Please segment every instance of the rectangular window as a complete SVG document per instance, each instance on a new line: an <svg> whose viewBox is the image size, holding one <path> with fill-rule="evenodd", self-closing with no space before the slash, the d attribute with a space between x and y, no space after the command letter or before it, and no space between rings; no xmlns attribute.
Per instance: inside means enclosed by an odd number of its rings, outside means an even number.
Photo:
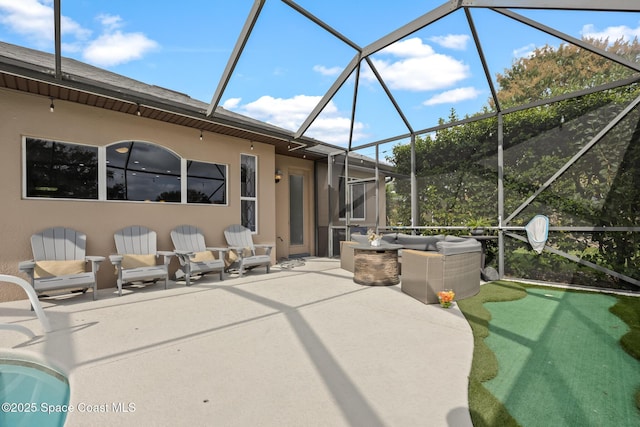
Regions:
<svg viewBox="0 0 640 427"><path fill-rule="evenodd" d="M252 155L241 154L241 224L249 229L253 232L257 232L256 220L257 216L257 157Z"/></svg>
<svg viewBox="0 0 640 427"><path fill-rule="evenodd" d="M339 218L342 219L346 218L346 200L345 191L346 193L345 178L343 177L339 177L338 194Z"/></svg>
<svg viewBox="0 0 640 427"><path fill-rule="evenodd" d="M90 146L33 138L25 138L24 145L25 197L84 199L98 199L98 148Z"/></svg>
<svg viewBox="0 0 640 427"><path fill-rule="evenodd" d="M187 203L214 204L226 205L227 201L227 165L187 160Z"/></svg>
<svg viewBox="0 0 640 427"><path fill-rule="evenodd" d="M290 241L290 245L304 245L304 177L301 175L289 175L289 181L290 185L289 192L289 205Z"/></svg>
<svg viewBox="0 0 640 427"><path fill-rule="evenodd" d="M350 219L365 220L366 216L365 207L365 202L366 190L365 183L354 183L350 185L350 201L349 205L350 211ZM347 208L345 200L345 177L339 177L339 189L338 193L339 200L338 204L339 208L339 219L346 219L346 210Z"/></svg>
<svg viewBox="0 0 640 427"><path fill-rule="evenodd" d="M351 215L352 219L363 220L365 219L365 194L366 188L364 183L360 183L356 184L351 184Z"/></svg>

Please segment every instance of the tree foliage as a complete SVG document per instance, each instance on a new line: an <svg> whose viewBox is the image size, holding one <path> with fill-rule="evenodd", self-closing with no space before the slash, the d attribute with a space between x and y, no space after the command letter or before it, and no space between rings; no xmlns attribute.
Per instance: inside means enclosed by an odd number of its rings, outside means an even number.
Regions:
<svg viewBox="0 0 640 427"><path fill-rule="evenodd" d="M583 89L593 88L606 83L622 79L631 76L634 71L609 59L577 46L569 44L562 44L557 48L547 45L534 49L530 56L521 58L514 62L513 66L497 76L497 81L499 85L498 98L503 109ZM627 42L621 39L609 45L608 40L584 39L587 43L598 49L615 54L622 58L636 62L640 56L640 45L637 39Z"/></svg>
<svg viewBox="0 0 640 427"><path fill-rule="evenodd" d="M640 112L636 108L603 136L602 132L640 93L638 83L514 112L504 115L503 132L505 217L519 211L509 225L524 225L534 214L548 215L555 226L634 226L640 223L640 185ZM498 118L490 118L444 129L432 134L415 137L416 169L420 218L415 219L417 225L464 225L474 218L487 217L497 226L498 150ZM499 88L497 96L502 109L570 93L632 76L636 71L576 46L563 44L558 47L545 46L534 50L530 56L519 60L497 77ZM638 266L640 242L638 233L568 233L555 236L554 242L559 249L569 251L608 268L639 278ZM392 203L393 213L390 223L410 224L410 182L396 179L396 203ZM634 61L640 57L640 46L637 40L616 42L586 40L598 48ZM411 150L409 145L397 145L387 160L396 166L398 173L409 176L411 169ZM440 123L453 123L459 120L453 108L448 118ZM588 145L593 146L575 161L577 153ZM556 172L565 166L567 170L550 182ZM495 107L490 101L480 114Z"/></svg>

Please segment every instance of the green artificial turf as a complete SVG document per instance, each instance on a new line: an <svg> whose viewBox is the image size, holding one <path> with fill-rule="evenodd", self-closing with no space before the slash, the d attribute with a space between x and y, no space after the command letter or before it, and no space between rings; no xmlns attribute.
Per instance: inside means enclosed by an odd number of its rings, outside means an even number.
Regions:
<svg viewBox="0 0 640 427"><path fill-rule="evenodd" d="M555 288L528 286L512 282L498 281L483 285L478 296L457 302L473 329L475 346L469 385L469 403L474 426L597 426L640 425L640 361L636 358L640 351L640 298L606 295L590 292L567 291Z"/></svg>

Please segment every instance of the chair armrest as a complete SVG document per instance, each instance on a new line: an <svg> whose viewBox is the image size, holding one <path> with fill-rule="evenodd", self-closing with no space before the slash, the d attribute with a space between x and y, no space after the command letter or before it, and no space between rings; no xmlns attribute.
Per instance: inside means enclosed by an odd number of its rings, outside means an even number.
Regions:
<svg viewBox="0 0 640 427"><path fill-rule="evenodd" d="M18 267L20 271L28 273L32 273L35 268L36 262L33 260L27 260L29 261L25 261L19 262L19 263Z"/></svg>
<svg viewBox="0 0 640 427"><path fill-rule="evenodd" d="M229 248L223 247L206 247L206 250L214 252L217 251L218 253L218 259L223 260L224 260L227 252L229 252Z"/></svg>
<svg viewBox="0 0 640 427"><path fill-rule="evenodd" d="M273 244L254 244L254 248L259 249L264 249L266 254L266 255L270 255L270 253L272 249L274 246Z"/></svg>
<svg viewBox="0 0 640 427"><path fill-rule="evenodd" d="M190 262L190 258L191 258L196 254L192 251L180 250L174 250L174 253L177 257L180 262L181 266L189 263Z"/></svg>
<svg viewBox="0 0 640 427"><path fill-rule="evenodd" d="M189 255L194 253L193 251L179 250L174 250L173 253L178 256L185 255Z"/></svg>
<svg viewBox="0 0 640 427"><path fill-rule="evenodd" d="M244 257L244 249L247 247L237 246L229 246L228 249L228 251L234 251L238 257L238 259L242 260Z"/></svg>
<svg viewBox="0 0 640 427"><path fill-rule="evenodd" d="M88 261L91 262L92 271L96 273L99 269L100 263L104 261L106 257L102 256L86 256L84 261Z"/></svg>
<svg viewBox="0 0 640 427"><path fill-rule="evenodd" d="M110 262L113 264L118 266L121 265L123 259L123 255L109 255Z"/></svg>
<svg viewBox="0 0 640 427"><path fill-rule="evenodd" d="M354 271L354 251L353 247L359 244L358 242L354 241L340 241L340 267L343 269L353 273Z"/></svg>
<svg viewBox="0 0 640 427"><path fill-rule="evenodd" d="M174 252L170 251L158 251L157 254L158 257L160 255L164 257L164 264L167 265L169 264L171 259L175 254Z"/></svg>

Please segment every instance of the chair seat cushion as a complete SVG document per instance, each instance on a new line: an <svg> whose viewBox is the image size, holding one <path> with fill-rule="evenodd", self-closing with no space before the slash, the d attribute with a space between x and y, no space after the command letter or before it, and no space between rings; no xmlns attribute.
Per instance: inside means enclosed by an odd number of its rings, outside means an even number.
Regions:
<svg viewBox="0 0 640 427"><path fill-rule="evenodd" d="M34 271L34 278L41 278L61 276L71 275L85 273L85 260L43 260L41 261L37 261Z"/></svg>
<svg viewBox="0 0 640 427"><path fill-rule="evenodd" d="M226 269L227 268L229 267L236 262L239 258L237 251L234 249L226 252L224 261ZM250 257L252 253L252 251L251 247L245 247L247 248L243 248L242 253L243 257Z"/></svg>
<svg viewBox="0 0 640 427"><path fill-rule="evenodd" d="M153 254L143 254L145 255L137 254L124 254L122 261L122 269L129 269L141 267L154 266L156 265L156 256Z"/></svg>
<svg viewBox="0 0 640 427"><path fill-rule="evenodd" d="M208 261L216 259L215 258L214 254L210 251L206 250L207 251L195 252L193 257L190 257L190 261L193 262L203 262Z"/></svg>

